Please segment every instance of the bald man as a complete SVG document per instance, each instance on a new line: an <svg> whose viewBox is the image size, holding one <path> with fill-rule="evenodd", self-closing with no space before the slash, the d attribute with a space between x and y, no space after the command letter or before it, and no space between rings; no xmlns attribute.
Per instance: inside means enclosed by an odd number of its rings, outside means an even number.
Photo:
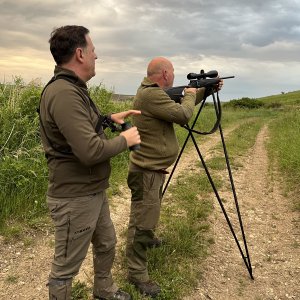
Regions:
<svg viewBox="0 0 300 300"><path fill-rule="evenodd" d="M133 116L133 123L138 129L141 139L141 148L137 151L131 152L128 179L128 185L131 190L131 210L128 231L126 252L128 265L128 279L142 294L153 297L157 296L161 290L158 284L150 280L147 268L147 249L152 248L161 244L160 240L156 238L154 233L159 220L162 195L162 189L168 167L173 164L178 155L179 147L174 128L173 123L184 125L191 119L195 106L196 98L203 100L205 89L186 88L181 103L177 103L170 99L164 90L173 86L174 76L174 69L172 64L167 58L157 57L150 61L147 70L147 74L137 91L134 101L134 108L142 111L142 115Z"/></svg>

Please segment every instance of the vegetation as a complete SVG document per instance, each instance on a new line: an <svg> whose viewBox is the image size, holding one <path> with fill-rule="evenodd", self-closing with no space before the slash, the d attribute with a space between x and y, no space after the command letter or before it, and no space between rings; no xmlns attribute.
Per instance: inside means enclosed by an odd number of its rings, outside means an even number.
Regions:
<svg viewBox="0 0 300 300"><path fill-rule="evenodd" d="M46 211L44 196L47 179L47 171L38 133L38 117L36 110L39 100L41 89L33 85L24 86L23 81L17 77L13 85L0 84L0 156L0 183L1 187L0 194L0 223L2 226L7 218L18 220L26 220L42 214Z"/></svg>
<svg viewBox="0 0 300 300"><path fill-rule="evenodd" d="M24 221L28 224L36 224L35 220L45 216L47 209L45 201L45 195L47 187L47 179L48 173L46 161L39 137L39 120L37 112L42 87L34 84L25 85L21 78L16 78L14 84L0 84L0 91L0 183L1 187L0 194L0 232L4 230L9 221L10 228L12 222L16 224ZM113 103L110 101L111 93L101 86L91 87L91 94L103 112L120 111L129 108L130 103L126 102ZM128 157L128 153L126 151L112 160L113 170L113 174L111 182L111 193L116 193L118 189L118 185L121 179L124 178L127 171ZM108 136L114 135L107 130ZM11 228L6 229L11 232Z"/></svg>
<svg viewBox="0 0 300 300"><path fill-rule="evenodd" d="M260 100L247 98L243 98L241 99L233 100L224 104L223 107L241 108L251 109L255 109L260 108L264 106L264 103Z"/></svg>
<svg viewBox="0 0 300 300"><path fill-rule="evenodd" d="M19 238L26 227L30 227L34 230L39 230L48 215L45 199L45 194L47 187L47 166L39 136L37 108L42 87L35 84L25 85L21 78L16 78L13 84L0 84L0 233L10 239ZM211 187L203 172L193 170L193 173L186 172L171 186L167 196L161 218L161 234L167 245L151 252L149 258L149 267L153 277L163 285L162 299L182 299L182 295L193 288L201 273L195 266L199 264L207 254L208 248L213 241L210 235L208 217L212 209L211 200ZM260 129L267 124L270 132L270 138L266 141L271 161L270 175L274 176L274 166L278 166L279 174L285 186L285 192L294 195L294 208L300 210L300 202L298 197L300 173L300 158L299 154L300 144L300 91L256 99L243 98L222 104L222 128L234 128L226 140L226 145L233 166L238 168L237 157L245 154L253 145ZM116 102L111 100L111 93L101 86L90 87L90 92L92 97L104 113L129 109L132 103L128 101ZM112 170L110 194L120 193L120 186L125 185L128 163L128 151L112 159ZM217 174L226 168L220 142L214 149L216 155L207 162L218 188L223 187L224 183ZM195 127L196 130L207 131L212 128L216 120L216 114L212 105L207 105L200 114ZM91 290L84 283L74 282L73 299L88 299ZM175 126L180 145L185 141L188 131L180 126ZM143 299L132 287L123 281L125 274L120 274L120 280L135 299ZM11 275L5 280L12 283L17 282L17 277ZM208 137L195 134L197 141L203 141ZM110 137L116 134L106 130ZM193 147L190 139L187 147ZM33 243L28 239L26 243Z"/></svg>
<svg viewBox="0 0 300 300"><path fill-rule="evenodd" d="M285 183L285 192L291 194L294 200L294 205L297 210L300 210L300 205L299 194L300 188L299 184L300 178L300 158L299 154L300 144L300 109L286 112L278 118L273 121L270 125L271 137L269 141L269 153L273 164L278 164Z"/></svg>

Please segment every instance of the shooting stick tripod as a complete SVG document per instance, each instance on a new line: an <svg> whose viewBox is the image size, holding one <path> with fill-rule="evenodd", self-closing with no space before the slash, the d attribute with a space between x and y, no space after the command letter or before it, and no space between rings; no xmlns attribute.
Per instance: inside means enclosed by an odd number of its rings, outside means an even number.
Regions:
<svg viewBox="0 0 300 300"><path fill-rule="evenodd" d="M217 96L217 101L213 92L212 94L217 120L215 124L212 129L208 132L202 132L194 130L194 127L203 108L206 100L206 98L203 100L191 127L188 125L182 126L188 130L188 134L186 138L172 170L163 190L163 195L164 195L173 175L179 161L189 139L191 138L198 154L207 176L220 206L224 215L231 232L237 245L247 269L249 273L251 279L254 279L252 272L252 268L245 235L241 216L240 212L233 179L230 166L221 124L221 106L219 98L218 92L216 92ZM238 218L243 240L245 250L242 249L239 241L234 231L234 229L228 216L224 206L211 176L198 146L195 138L193 134L194 133L206 135L214 132L219 129L224 153L229 176L232 191L237 212ZM244 250L246 253L245 255Z"/></svg>

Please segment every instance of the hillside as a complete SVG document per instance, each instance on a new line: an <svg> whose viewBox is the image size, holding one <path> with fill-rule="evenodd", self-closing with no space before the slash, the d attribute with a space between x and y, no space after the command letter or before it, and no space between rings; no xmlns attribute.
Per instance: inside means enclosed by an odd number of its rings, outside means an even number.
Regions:
<svg viewBox="0 0 300 300"><path fill-rule="evenodd" d="M283 105L294 105L299 106L300 104L300 91L295 91L291 92L275 95L260 98L258 99L266 103L279 103Z"/></svg>

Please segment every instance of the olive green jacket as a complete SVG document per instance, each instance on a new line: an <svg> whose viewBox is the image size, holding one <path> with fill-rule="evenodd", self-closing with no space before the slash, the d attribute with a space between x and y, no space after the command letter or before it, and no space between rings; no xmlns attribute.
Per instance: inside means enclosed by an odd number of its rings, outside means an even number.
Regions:
<svg viewBox="0 0 300 300"><path fill-rule="evenodd" d="M138 167L153 170L159 170L168 168L177 158L179 147L174 128L173 123L183 125L188 123L192 116L195 107L196 95L192 93L186 93L181 102L181 104L171 100L164 90L154 83L145 77L137 91L134 101L134 109L141 110L142 114L133 116L133 124L137 127L141 137L141 146L139 150L131 152L130 157L131 162ZM203 87L197 94L197 99L203 99L205 90Z"/></svg>
<svg viewBox="0 0 300 300"><path fill-rule="evenodd" d="M83 196L99 192L105 189L109 186L109 176L111 171L110 164L110 158L127 149L126 139L121 135L111 139L107 139L101 127L98 133L94 132L98 121L98 116L91 106L86 84L80 79L72 71L58 67L55 67L54 76L67 76L69 80L59 78L47 86L42 95L40 106L40 119L41 123L40 130L42 143L46 154L49 171L49 176L48 195L54 197L68 197Z"/></svg>

